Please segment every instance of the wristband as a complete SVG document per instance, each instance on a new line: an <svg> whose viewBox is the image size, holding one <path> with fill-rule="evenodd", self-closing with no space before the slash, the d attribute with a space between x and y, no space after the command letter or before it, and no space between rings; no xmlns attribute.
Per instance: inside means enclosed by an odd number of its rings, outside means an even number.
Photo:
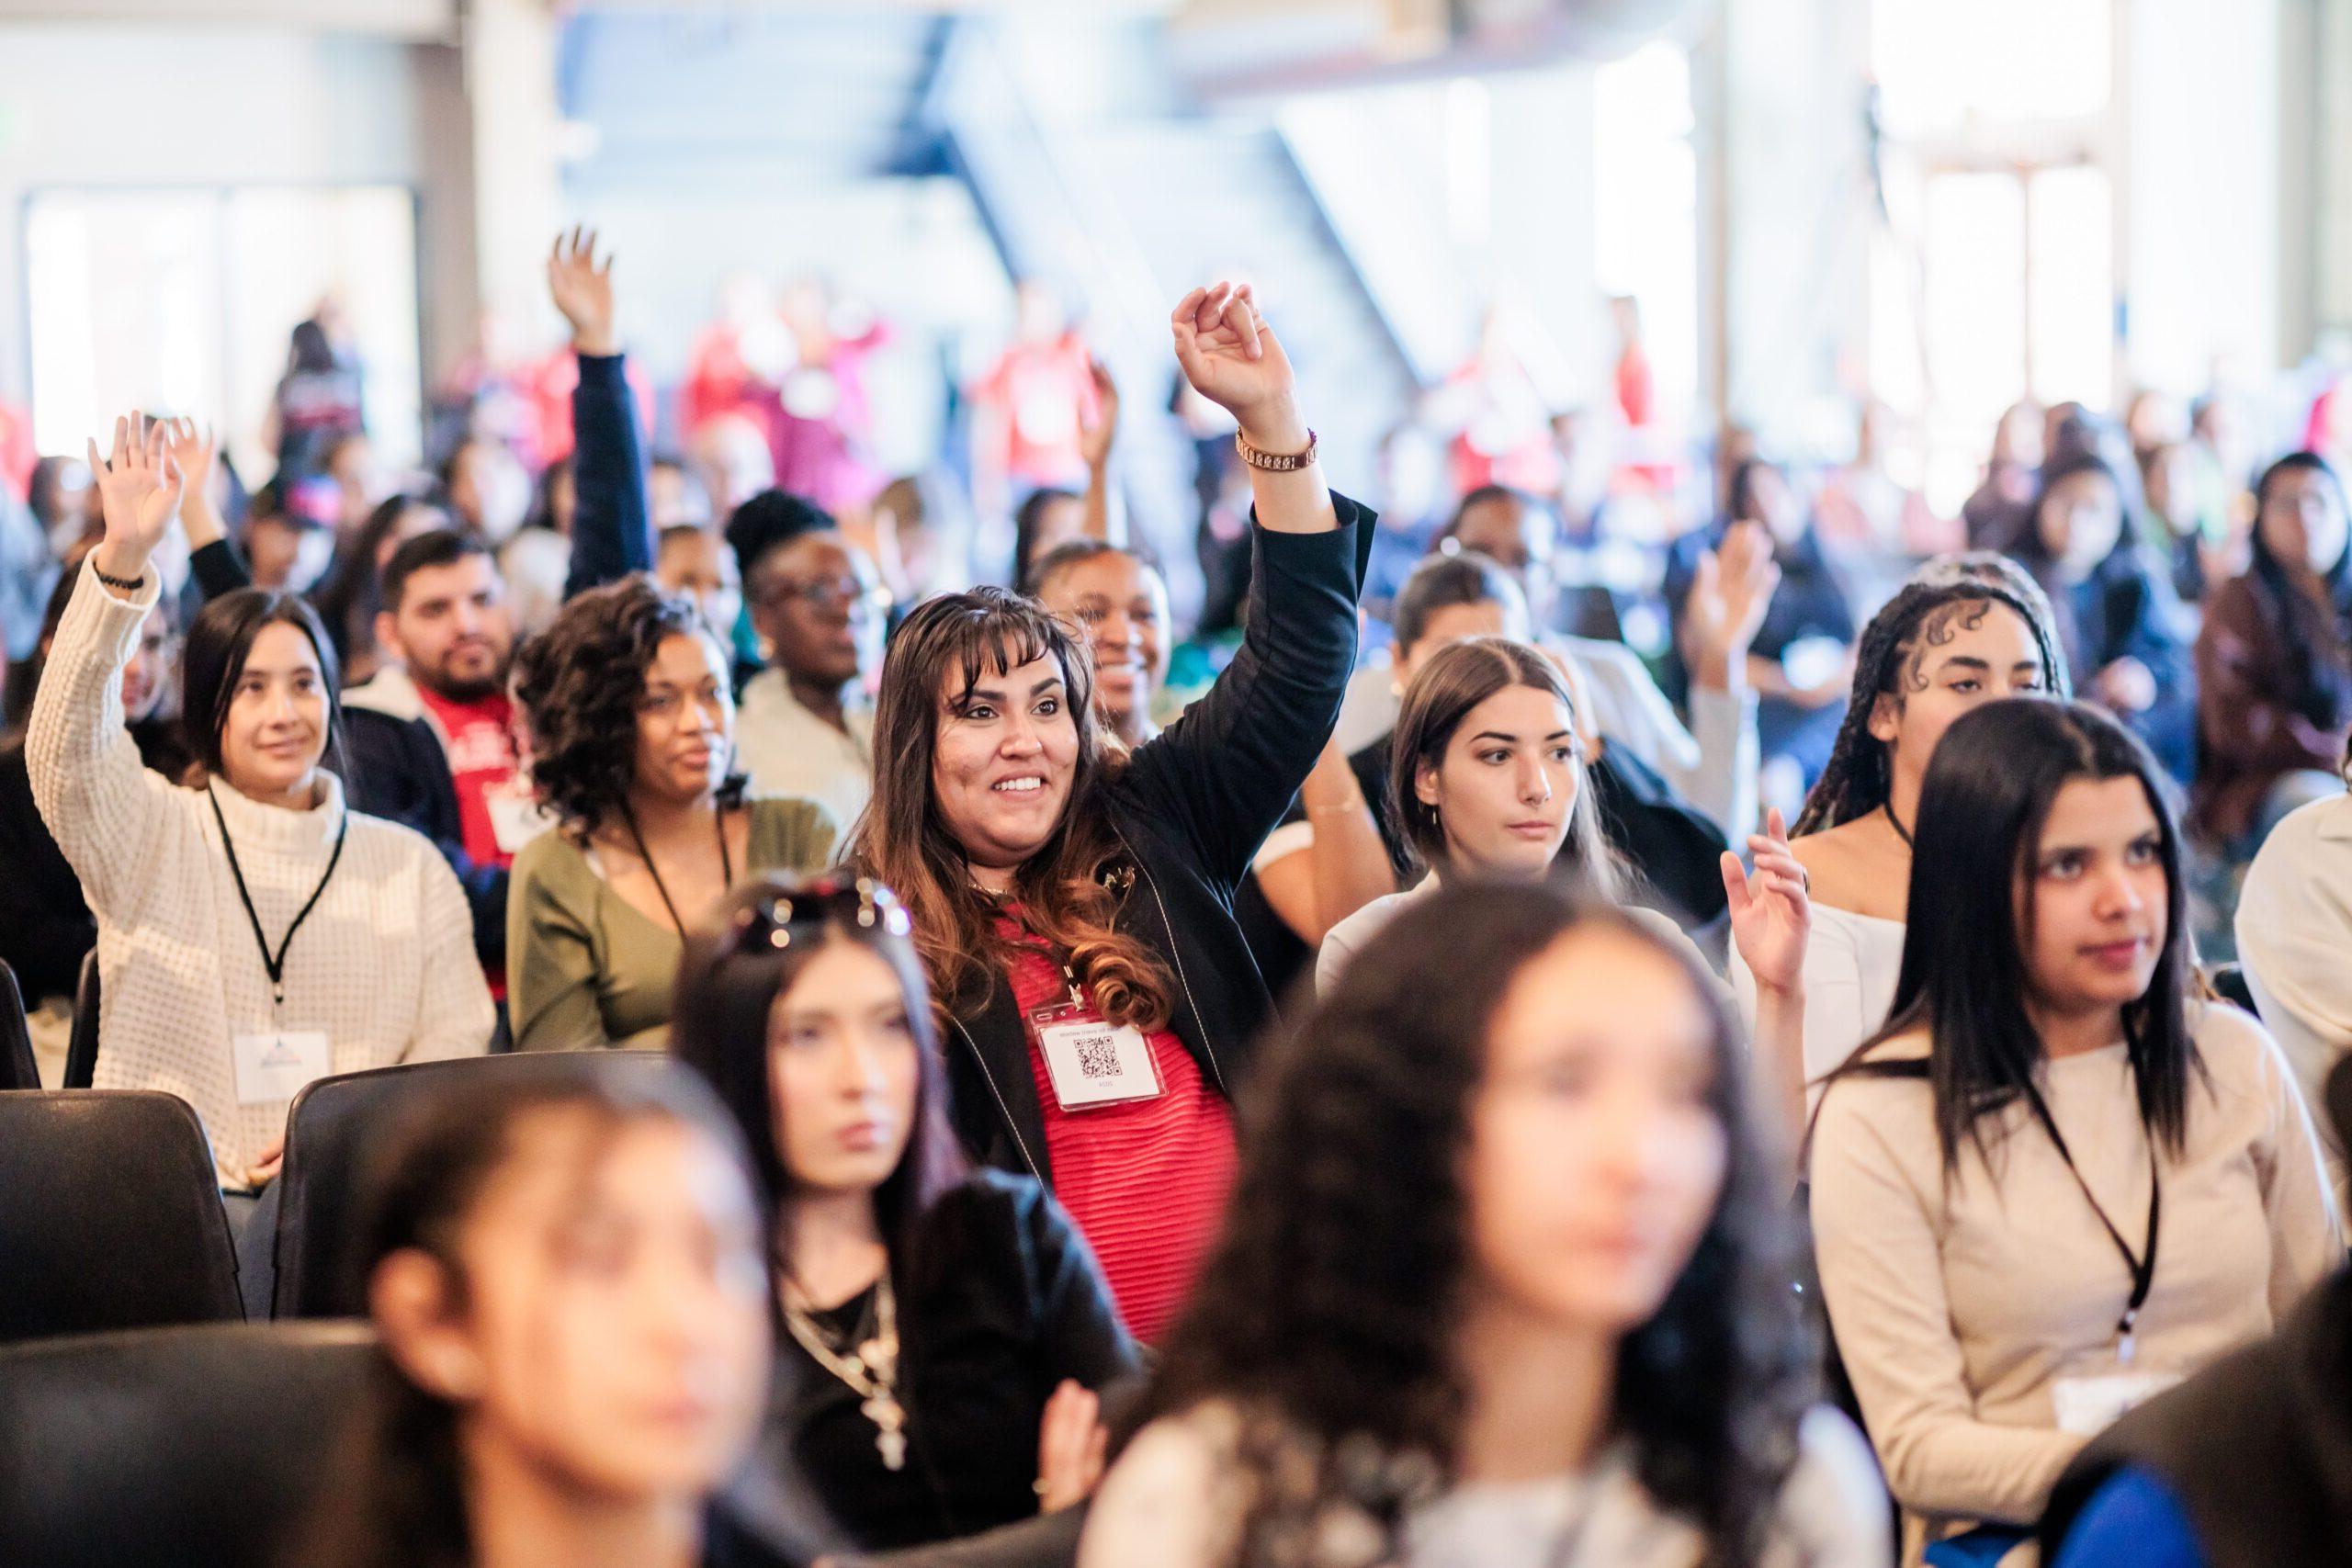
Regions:
<svg viewBox="0 0 2352 1568"><path fill-rule="evenodd" d="M1243 461L1250 466L1267 472L1289 472L1298 470L1314 464L1317 452L1317 439L1311 428L1307 435L1307 444L1304 451L1292 455L1279 455L1263 452L1251 446L1242 433L1237 430L1235 439L1237 452Z"/></svg>
<svg viewBox="0 0 2352 1568"><path fill-rule="evenodd" d="M96 568L94 563L91 568L92 573L103 585L125 592L136 592L143 584L143 571L140 576L128 580L112 577Z"/></svg>

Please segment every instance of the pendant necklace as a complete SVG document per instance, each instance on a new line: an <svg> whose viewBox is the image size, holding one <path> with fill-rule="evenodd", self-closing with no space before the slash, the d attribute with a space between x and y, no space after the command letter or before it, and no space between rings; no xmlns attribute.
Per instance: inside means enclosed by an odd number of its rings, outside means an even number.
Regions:
<svg viewBox="0 0 2352 1568"><path fill-rule="evenodd" d="M861 1340L854 1330L852 1346L836 1347L812 1314L793 1299L795 1293L788 1282L783 1293L786 1323L794 1338L819 1364L861 1396L861 1413L876 1427L876 1449L886 1468L894 1472L904 1469L907 1455L906 1414L895 1393L899 1349L894 1293L887 1266L877 1280L875 1298L876 1327L873 1335Z"/></svg>

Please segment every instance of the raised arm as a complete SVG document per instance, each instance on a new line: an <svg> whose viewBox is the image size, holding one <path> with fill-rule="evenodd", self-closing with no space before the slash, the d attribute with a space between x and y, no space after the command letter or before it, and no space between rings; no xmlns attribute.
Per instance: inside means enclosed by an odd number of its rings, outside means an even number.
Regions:
<svg viewBox="0 0 2352 1568"><path fill-rule="evenodd" d="M1284 472L1251 466L1258 528L1243 645L1210 691L1163 735L1140 749L1127 776L1159 818L1186 831L1210 879L1229 890L1290 805L1331 732L1356 653L1356 609L1374 518L1368 510L1325 491L1319 465L1310 460ZM1179 306L1171 322L1180 363L1197 390L1234 412L1248 446L1272 458L1306 457L1311 436L1299 414L1291 368L1277 339L1258 317L1246 290L1221 285L1216 291L1196 289Z"/></svg>
<svg viewBox="0 0 2352 1568"><path fill-rule="evenodd" d="M250 572L227 537L225 527L212 495L218 441L211 427L184 417L158 422L168 458L184 483L179 514L190 553L190 570L206 602L251 584Z"/></svg>
<svg viewBox="0 0 2352 1568"><path fill-rule="evenodd" d="M550 297L570 325L580 376L573 392L575 503L571 565L565 587L566 598L652 567L653 553L641 436L617 336L611 253L596 260L596 232L578 228L557 237L547 265Z"/></svg>
<svg viewBox="0 0 2352 1568"><path fill-rule="evenodd" d="M154 838L169 817L165 797L171 786L145 767L127 728L121 695L122 672L162 589L149 563L180 503L182 486L164 450L163 433L136 413L117 423L110 458L102 459L93 440L87 460L102 498L105 535L85 561L38 690L27 739L27 768L40 813L83 884L85 897L96 914L119 918L141 892Z"/></svg>
<svg viewBox="0 0 2352 1568"><path fill-rule="evenodd" d="M1176 352L1186 377L1199 392L1234 414L1248 447L1274 457L1306 454L1313 437L1298 409L1295 373L1272 326L1258 314L1250 286L1221 283L1211 288L1195 288L1178 304L1170 319ZM1272 533L1308 534L1336 530L1340 521L1317 461L1277 473L1251 464L1250 470L1257 522Z"/></svg>
<svg viewBox="0 0 2352 1568"><path fill-rule="evenodd" d="M1124 510L1110 480L1110 459L1114 444L1120 406L1118 389L1105 365L1098 358L1089 361L1095 394L1095 410L1091 421L1081 413L1081 452L1088 468L1088 480L1082 500L1082 527L1084 536L1114 543L1125 543L1126 530Z"/></svg>

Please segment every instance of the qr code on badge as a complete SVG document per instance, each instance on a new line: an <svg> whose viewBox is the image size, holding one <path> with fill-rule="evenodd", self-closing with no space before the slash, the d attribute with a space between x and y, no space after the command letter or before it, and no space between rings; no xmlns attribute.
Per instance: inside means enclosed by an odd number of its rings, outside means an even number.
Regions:
<svg viewBox="0 0 2352 1568"><path fill-rule="evenodd" d="M1095 1080L1115 1079L1122 1074L1118 1055L1113 1037L1107 1033L1080 1037L1074 1042L1080 1073L1086 1078Z"/></svg>

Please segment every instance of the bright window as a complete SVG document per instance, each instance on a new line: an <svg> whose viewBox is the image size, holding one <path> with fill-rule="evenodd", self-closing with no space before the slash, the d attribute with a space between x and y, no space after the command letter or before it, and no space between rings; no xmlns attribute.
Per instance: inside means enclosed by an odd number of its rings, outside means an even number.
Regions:
<svg viewBox="0 0 2352 1568"><path fill-rule="evenodd" d="M403 187L259 187L188 191L50 189L31 197L26 231L34 435L41 452L74 453L128 408L198 414L218 424L246 482L257 485L275 470L275 456L260 440L293 328L327 298L340 302L365 369L367 424L384 460L405 467L420 460L422 429L413 200Z"/></svg>

